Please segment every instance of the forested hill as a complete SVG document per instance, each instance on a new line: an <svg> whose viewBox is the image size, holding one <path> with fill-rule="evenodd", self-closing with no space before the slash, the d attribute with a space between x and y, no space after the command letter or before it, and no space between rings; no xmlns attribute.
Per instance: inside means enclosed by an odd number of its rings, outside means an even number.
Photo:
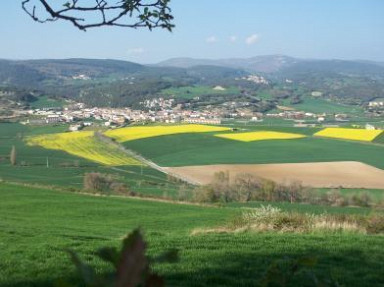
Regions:
<svg viewBox="0 0 384 287"><path fill-rule="evenodd" d="M117 60L77 59L51 60L46 59L42 60L26 60L20 61L0 60L0 89L13 89L17 90L34 91L36 95L41 94L47 94L51 97L64 98L85 102L91 105L108 106L121 106L134 105L145 99L159 96L159 92L166 88L196 85L219 85L234 82L237 77L241 77L249 74L241 70L226 67L206 66L198 66L190 68L148 66L130 62Z"/></svg>
<svg viewBox="0 0 384 287"><path fill-rule="evenodd" d="M80 59L50 60L45 60L8 61L4 60L0 61L0 84L7 85L38 86L49 80L66 80L73 79L82 75L86 78L97 78L108 77L111 75L117 75L124 76L144 70L144 66L135 63L113 60L102 60Z"/></svg>
<svg viewBox="0 0 384 287"><path fill-rule="evenodd" d="M224 86L230 90L245 91L247 95L253 95L256 101L261 93L279 97L280 95L293 97L295 102L314 91L320 91L325 98L340 100L345 103L362 103L377 98L384 98L384 64L366 61L318 60L305 60L279 55L248 58L213 60L182 58L172 59L156 65L143 65L132 62L117 60L83 59L66 59L22 60L18 61L0 60L0 92L5 89L19 90L15 95L20 95L29 100L31 91L33 96L45 95L61 99L65 98L83 102L92 105L117 107L122 106L137 106L140 101L155 97L164 96L163 91L169 88L192 87L202 86L207 87ZM238 79L248 75L256 75L265 77L269 84L268 86ZM235 99L244 95L239 93L231 95L227 93L226 98L216 99L212 102ZM14 94L7 92L7 100L16 102L20 98L12 98Z"/></svg>
<svg viewBox="0 0 384 287"><path fill-rule="evenodd" d="M237 76L245 74L237 69L222 67L201 66L189 69L173 67L163 67L147 66L127 61L113 60L85 59L75 59L51 60L47 59L45 60L26 60L20 61L0 60L0 85L15 85L33 87L45 86L49 81L64 82L67 80L102 80L100 79L119 80L126 79L126 77L175 77L178 79L213 77Z"/></svg>
<svg viewBox="0 0 384 287"><path fill-rule="evenodd" d="M253 74L261 74L268 78L271 82L277 83L292 82L295 89L298 90L303 89L307 91L320 91L329 98L334 98L343 99L343 102L366 102L372 99L379 98L384 98L384 65L382 62L364 61L358 60L354 61L348 60L324 60L304 59L294 58L282 55L271 55L269 56L261 56L250 58L237 58L212 60L208 59L176 58L161 62L157 66L172 67L182 67L191 69L204 63L218 67L227 67L241 69ZM290 94L289 90L286 94Z"/></svg>

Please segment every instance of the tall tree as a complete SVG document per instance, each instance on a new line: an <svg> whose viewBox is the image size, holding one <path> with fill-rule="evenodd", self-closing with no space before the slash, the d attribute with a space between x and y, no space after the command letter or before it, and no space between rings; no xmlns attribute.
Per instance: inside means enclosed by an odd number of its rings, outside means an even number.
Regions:
<svg viewBox="0 0 384 287"><path fill-rule="evenodd" d="M51 22L59 20L67 21L71 23L79 29L85 31L90 28L105 26L114 26L132 28L147 28L151 30L154 28L163 28L171 31L174 26L172 22L174 18L172 14L169 5L170 0L89 0L85 1L81 0L22 0L22 9L35 21L41 23Z"/></svg>
<svg viewBox="0 0 384 287"><path fill-rule="evenodd" d="M15 166L17 161L17 157L15 145L14 147L13 145L11 150L10 157L10 161L11 165Z"/></svg>

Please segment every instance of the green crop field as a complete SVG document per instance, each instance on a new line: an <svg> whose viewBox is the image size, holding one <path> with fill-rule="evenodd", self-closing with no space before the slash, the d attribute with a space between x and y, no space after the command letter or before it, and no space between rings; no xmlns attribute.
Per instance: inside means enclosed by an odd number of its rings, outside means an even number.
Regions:
<svg viewBox="0 0 384 287"><path fill-rule="evenodd" d="M289 163L312 162L343 161L359 161L384 169L384 148L378 145L327 139L310 137L296 140L273 140L259 141L244 143L215 137L211 134L185 134L183 135L175 135L132 141L124 143L126 147L136 151L146 157L163 166L176 166L242 163L246 164L257 163ZM292 131L292 129L284 129L282 128L278 130Z"/></svg>
<svg viewBox="0 0 384 287"><path fill-rule="evenodd" d="M232 126L248 128L250 126L264 126L277 127L275 126L282 127L293 127L294 122L291 120L284 119L280 118L272 118L268 117L259 122L253 122L249 120L243 121L245 120L224 119L222 121L223 125L228 126ZM277 110L276 110L275 112L281 112ZM273 112L275 111L270 111Z"/></svg>
<svg viewBox="0 0 384 287"><path fill-rule="evenodd" d="M162 94L169 96L175 97L177 98L192 99L196 97L200 97L206 95L226 95L237 94L239 93L239 89L235 87L224 88L226 89L224 90L215 90L214 87L204 86L186 86L188 87L172 88L166 89L162 91Z"/></svg>
<svg viewBox="0 0 384 287"><path fill-rule="evenodd" d="M49 108L55 108L64 106L67 103L63 100L59 100L47 97L48 96L39 96L37 100L31 103L31 107L36 109Z"/></svg>
<svg viewBox="0 0 384 287"><path fill-rule="evenodd" d="M380 135L376 138L375 137L374 143L384 144L384 133L383 133Z"/></svg>
<svg viewBox="0 0 384 287"><path fill-rule="evenodd" d="M311 97L304 97L303 102L295 105L290 105L289 102L285 103L289 106L297 110L302 110L307 112L318 113L339 113L358 114L362 114L363 112L362 108L357 106L345 105L339 104L334 102L319 98Z"/></svg>
<svg viewBox="0 0 384 287"><path fill-rule="evenodd" d="M241 126L237 127L241 130L243 129L247 131L272 131L288 133L302 134L305 135L310 136L314 134L320 130L321 128L298 127L286 126L272 126L261 123L262 124L257 124L255 125L249 124L246 126Z"/></svg>
<svg viewBox="0 0 384 287"><path fill-rule="evenodd" d="M345 286L382 286L384 282L382 275L384 271L383 237L373 235L333 234L291 234L269 233L249 233L190 235L194 228L218 226L225 223L241 211L238 207L229 207L217 208L165 203L135 199L92 196L12 185L2 183L0 187L0 247L0 286L12 287L53 286L59 278L77 280L73 266L64 250L69 248L75 251L89 263L97 268L98 272L107 272L110 268L92 255L95 250L104 246L118 246L123 236L138 226L142 228L148 243L148 255L154 256L169 248L178 248L181 261L175 264L163 263L154 266L155 271L164 277L168 286L255 286L263 275L268 265L276 259L287 257L294 258L305 256L317 257L318 263L313 269L320 279L332 277ZM305 283L301 282L300 286L312 286ZM296 281L289 286L298 286Z"/></svg>

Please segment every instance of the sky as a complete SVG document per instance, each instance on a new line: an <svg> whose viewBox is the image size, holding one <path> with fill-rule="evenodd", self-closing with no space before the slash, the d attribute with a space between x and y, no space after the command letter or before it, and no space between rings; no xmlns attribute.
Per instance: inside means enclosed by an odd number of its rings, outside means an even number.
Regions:
<svg viewBox="0 0 384 287"><path fill-rule="evenodd" d="M74 58L87 58L118 59L142 63L154 63L171 58L180 57L207 58L215 59L222 58L242 58L255 56L280 54L302 58L331 59L360 59L378 61L384 61L384 0L172 0L170 4L173 10L176 27L172 33L164 30L149 31L145 29L113 28L101 28L91 29L86 32L80 31L67 22L58 22L42 24L35 22L21 10L21 0L5 0L0 9L0 58L7 59Z"/></svg>

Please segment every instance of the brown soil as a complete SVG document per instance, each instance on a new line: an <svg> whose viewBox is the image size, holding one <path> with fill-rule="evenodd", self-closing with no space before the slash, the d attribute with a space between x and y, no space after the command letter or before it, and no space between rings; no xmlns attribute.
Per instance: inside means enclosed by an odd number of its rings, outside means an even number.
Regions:
<svg viewBox="0 0 384 287"><path fill-rule="evenodd" d="M169 172L178 176L200 184L209 184L212 180L215 172L224 171L229 171L231 179L239 173L248 173L258 177L272 180L279 183L288 184L293 181L299 181L306 186L328 188L342 187L347 188L361 188L384 189L384 170L382 170L366 164L358 162L322 162L318 163L300 163L278 164L233 164L177 167L165 168Z"/></svg>

